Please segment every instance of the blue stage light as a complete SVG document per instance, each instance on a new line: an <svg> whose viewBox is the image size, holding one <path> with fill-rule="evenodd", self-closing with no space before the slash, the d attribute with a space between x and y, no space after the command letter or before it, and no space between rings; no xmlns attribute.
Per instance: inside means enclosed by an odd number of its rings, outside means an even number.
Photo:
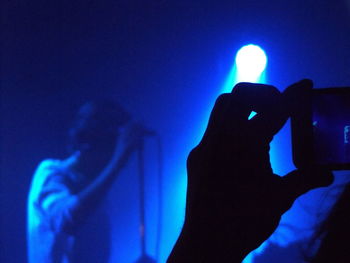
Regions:
<svg viewBox="0 0 350 263"><path fill-rule="evenodd" d="M261 82L261 77L263 73L266 68L267 62L267 58L266 54L263 49L256 45L250 44L242 47L237 53L235 60L236 65L237 69L237 82Z"/></svg>

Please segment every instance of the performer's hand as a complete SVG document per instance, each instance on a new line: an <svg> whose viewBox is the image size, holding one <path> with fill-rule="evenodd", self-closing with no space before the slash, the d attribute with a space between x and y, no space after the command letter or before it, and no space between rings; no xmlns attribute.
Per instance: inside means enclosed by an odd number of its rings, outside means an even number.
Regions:
<svg viewBox="0 0 350 263"><path fill-rule="evenodd" d="M125 163L132 153L141 147L145 136L151 135L149 131L141 124L136 122L126 124L121 130L116 143L115 150L112 158L112 162L119 162L124 159Z"/></svg>

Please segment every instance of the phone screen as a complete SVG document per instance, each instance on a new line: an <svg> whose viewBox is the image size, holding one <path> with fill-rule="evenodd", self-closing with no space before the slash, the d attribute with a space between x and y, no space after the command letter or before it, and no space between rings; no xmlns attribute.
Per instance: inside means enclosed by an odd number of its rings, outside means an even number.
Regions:
<svg viewBox="0 0 350 263"><path fill-rule="evenodd" d="M314 157L317 164L326 165L350 163L350 88L345 88L339 92L335 92L331 89L315 90L312 95L312 116L313 138Z"/></svg>

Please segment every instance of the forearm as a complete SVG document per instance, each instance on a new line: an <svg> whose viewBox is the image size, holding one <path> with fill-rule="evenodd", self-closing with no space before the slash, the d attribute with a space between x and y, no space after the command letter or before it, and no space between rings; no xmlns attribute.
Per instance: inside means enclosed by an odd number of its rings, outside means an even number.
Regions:
<svg viewBox="0 0 350 263"><path fill-rule="evenodd" d="M95 179L76 195L78 201L76 207L72 211L72 219L78 219L83 217L97 206L105 194L109 189L113 183L120 173L123 168L127 163L132 151L130 148L122 152L124 153L119 154L111 160Z"/></svg>

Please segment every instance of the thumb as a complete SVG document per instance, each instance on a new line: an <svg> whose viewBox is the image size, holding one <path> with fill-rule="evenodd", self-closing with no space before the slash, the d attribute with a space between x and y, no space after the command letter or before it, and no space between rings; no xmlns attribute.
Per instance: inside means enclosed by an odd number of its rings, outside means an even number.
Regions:
<svg viewBox="0 0 350 263"><path fill-rule="evenodd" d="M332 184L334 180L334 177L332 172L326 169L319 166L311 166L309 167L295 170L289 173L285 176L281 178L282 180L282 187L285 192L287 199L291 200L292 202L301 195L313 189L321 187L326 187Z"/></svg>

